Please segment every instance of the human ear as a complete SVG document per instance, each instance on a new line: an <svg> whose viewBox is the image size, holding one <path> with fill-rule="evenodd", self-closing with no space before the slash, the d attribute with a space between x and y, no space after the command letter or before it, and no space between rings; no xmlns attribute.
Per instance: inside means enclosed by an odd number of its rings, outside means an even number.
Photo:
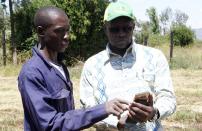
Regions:
<svg viewBox="0 0 202 131"><path fill-rule="evenodd" d="M104 32L106 35L107 33L107 23L105 22L103 26Z"/></svg>
<svg viewBox="0 0 202 131"><path fill-rule="evenodd" d="M135 27L135 22L133 22L133 30Z"/></svg>
<svg viewBox="0 0 202 131"><path fill-rule="evenodd" d="M44 33L45 29L41 26L37 26L36 30L38 35L41 37L45 36L44 35Z"/></svg>

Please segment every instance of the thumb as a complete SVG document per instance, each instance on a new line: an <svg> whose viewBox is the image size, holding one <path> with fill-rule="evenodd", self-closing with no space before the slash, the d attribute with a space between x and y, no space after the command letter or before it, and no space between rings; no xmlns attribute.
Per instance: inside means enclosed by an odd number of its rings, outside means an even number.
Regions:
<svg viewBox="0 0 202 131"><path fill-rule="evenodd" d="M153 98L152 94L149 94L149 106L153 106Z"/></svg>

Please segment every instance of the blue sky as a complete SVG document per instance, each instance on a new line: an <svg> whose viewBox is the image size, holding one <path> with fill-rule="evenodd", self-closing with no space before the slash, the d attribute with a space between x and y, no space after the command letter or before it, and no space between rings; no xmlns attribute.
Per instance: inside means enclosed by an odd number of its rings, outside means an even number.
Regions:
<svg viewBox="0 0 202 131"><path fill-rule="evenodd" d="M188 26L191 26L191 28L202 28L202 0L123 0L130 4L134 11L134 13L137 19L144 20L148 20L148 16L146 14L146 9L147 9L153 6L154 7L156 8L158 14L160 14L162 10L163 10L168 7L170 7L173 11L174 12L175 10L179 10L185 13L189 16L187 23Z"/></svg>

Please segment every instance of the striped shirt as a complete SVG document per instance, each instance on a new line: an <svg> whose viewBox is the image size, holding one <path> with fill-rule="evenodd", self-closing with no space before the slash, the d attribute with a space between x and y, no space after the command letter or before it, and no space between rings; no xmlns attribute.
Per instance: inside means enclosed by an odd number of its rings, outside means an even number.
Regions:
<svg viewBox="0 0 202 131"><path fill-rule="evenodd" d="M100 104L106 101L116 98L124 99L128 101L132 101L135 95L135 94L147 91L153 95L154 99L154 106L158 109L160 114L160 118L154 122L139 123L133 124L127 124L126 126L130 131L137 130L161 130L162 126L160 120L170 115L175 111L176 107L176 101L173 88L172 81L170 75L169 66L165 57L161 51L150 47L146 47L138 44L133 43L127 50L123 57L112 52L107 45L106 50L105 50L91 57L85 62L81 77L80 86L80 96L81 102L84 107L90 107L97 104ZM112 126L116 127L118 121L117 117L111 115L102 122Z"/></svg>

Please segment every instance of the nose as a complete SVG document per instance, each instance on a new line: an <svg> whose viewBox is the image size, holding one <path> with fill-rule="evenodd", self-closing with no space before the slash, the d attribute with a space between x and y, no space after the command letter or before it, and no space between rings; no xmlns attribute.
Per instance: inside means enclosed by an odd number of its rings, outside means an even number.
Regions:
<svg viewBox="0 0 202 131"><path fill-rule="evenodd" d="M120 29L118 33L119 37L122 37L126 35L126 32L122 29Z"/></svg>

